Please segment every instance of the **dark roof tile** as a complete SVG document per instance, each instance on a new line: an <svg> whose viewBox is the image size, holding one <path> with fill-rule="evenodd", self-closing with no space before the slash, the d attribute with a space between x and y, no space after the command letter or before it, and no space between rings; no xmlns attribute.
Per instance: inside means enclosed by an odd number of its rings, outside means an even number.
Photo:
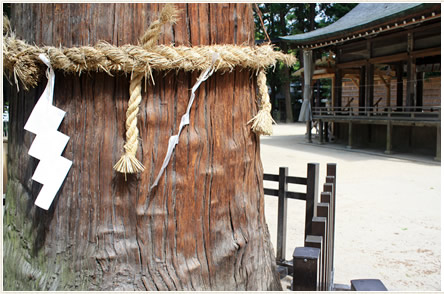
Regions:
<svg viewBox="0 0 444 294"><path fill-rule="evenodd" d="M367 28L368 29L374 29L378 26L391 20L395 21L398 18L402 18L414 13L419 13L424 10L424 11L436 5L437 4L405 3L361 3L337 21L326 27L322 28L306 33L282 37L280 38L291 43L302 44L312 44L322 42L337 37L342 38L347 34L353 35L352 34Z"/></svg>

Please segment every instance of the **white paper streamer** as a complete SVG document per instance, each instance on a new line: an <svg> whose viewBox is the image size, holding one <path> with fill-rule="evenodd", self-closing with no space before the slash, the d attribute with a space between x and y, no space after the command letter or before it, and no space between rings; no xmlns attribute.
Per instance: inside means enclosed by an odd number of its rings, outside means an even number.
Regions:
<svg viewBox="0 0 444 294"><path fill-rule="evenodd" d="M209 68L199 76L198 80L192 88L191 96L188 105L186 113L182 116L180 124L178 134L170 137L168 145L167 153L164 160L163 164L158 175L156 179L151 187L151 189L157 186L158 183L171 158L173 152L176 146L179 142L179 138L182 130L186 125L189 125L189 114L193 103L195 98L195 93L201 83L208 79L214 72L214 64L219 58L219 54L214 51L212 58L212 62Z"/></svg>
<svg viewBox="0 0 444 294"><path fill-rule="evenodd" d="M48 79L47 85L43 93L36 104L24 127L24 129L32 133L37 134L27 154L40 160L40 161L33 175L32 179L44 185L43 186L35 202L36 205L46 210L48 210L52 202L72 165L72 161L60 156L66 146L70 137L57 131L63 119L66 112L52 105L55 79L55 74L48 59L43 53L38 56L48 67L46 74Z"/></svg>

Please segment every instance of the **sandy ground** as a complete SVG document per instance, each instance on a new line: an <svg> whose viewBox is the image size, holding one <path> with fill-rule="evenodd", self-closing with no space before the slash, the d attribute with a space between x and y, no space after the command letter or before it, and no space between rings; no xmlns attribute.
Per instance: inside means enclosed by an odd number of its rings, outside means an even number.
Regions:
<svg viewBox="0 0 444 294"><path fill-rule="evenodd" d="M348 150L336 144L321 145L305 143L305 125L296 123L275 125L273 137L261 137L261 154L264 172L277 174L279 166L288 166L290 176L306 176L306 165L310 162L320 163L320 184L324 183L327 163L337 163L337 186L336 227L334 264L335 270L334 283L350 285L350 280L368 278L380 279L390 291L435 291L441 289L441 221L440 217L441 201L441 166L431 158L398 154L389 157L380 152L374 152L359 150ZM288 213L286 259L291 259L294 248L303 245L305 201L289 200ZM277 197L265 196L266 217L272 240L275 245L276 239L277 213ZM304 191L303 187L289 185L293 191ZM265 187L277 188L277 184L265 182Z"/></svg>

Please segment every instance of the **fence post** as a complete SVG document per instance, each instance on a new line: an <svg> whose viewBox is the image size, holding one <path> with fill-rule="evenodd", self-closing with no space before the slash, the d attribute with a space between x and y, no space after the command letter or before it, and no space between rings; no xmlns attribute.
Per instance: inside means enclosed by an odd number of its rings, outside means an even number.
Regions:
<svg viewBox="0 0 444 294"><path fill-rule="evenodd" d="M324 124L324 142L329 142L329 138L328 134L329 130L328 121L325 121Z"/></svg>
<svg viewBox="0 0 444 294"><path fill-rule="evenodd" d="M293 284L292 291L315 291L319 289L318 278L319 268L320 252L320 248L302 247L298 247L294 249L293 258Z"/></svg>
<svg viewBox="0 0 444 294"><path fill-rule="evenodd" d="M334 240L335 232L334 234L335 228L335 205L336 201L335 192L335 184L336 180L334 175L335 173L335 165L327 166L327 173L326 182L324 185L324 191L321 195L321 202L329 203L330 208L329 211L329 249L328 247L329 254L329 258L328 269L330 273L329 283L329 287L333 286L334 274Z"/></svg>
<svg viewBox="0 0 444 294"><path fill-rule="evenodd" d="M388 291L388 290L382 282L378 279L359 279L357 280L351 280L351 291Z"/></svg>
<svg viewBox="0 0 444 294"><path fill-rule="evenodd" d="M326 230L324 238L325 238L324 245L324 255L325 253L326 257L324 260L323 267L322 269L324 273L325 279L325 285L326 289L324 290L329 290L329 286L330 282L332 279L332 274L329 267L330 256L330 252L329 248L331 247L331 236L330 238L331 233L329 229L330 225L329 221L330 217L330 207L329 203L325 203L321 202L317 204L317 216L320 217L325 218L327 223L326 224ZM313 229L315 232L315 224L313 224Z"/></svg>
<svg viewBox="0 0 444 294"><path fill-rule="evenodd" d="M335 163L328 163L327 166L327 176L332 176L336 177L336 168L337 164Z"/></svg>
<svg viewBox="0 0 444 294"><path fill-rule="evenodd" d="M321 266L321 261L323 258L323 237L321 236L312 235L308 235L305 240L304 243L304 247L318 248L320 251L318 268L317 273L317 290L321 290L322 273L321 270L322 264Z"/></svg>
<svg viewBox="0 0 444 294"><path fill-rule="evenodd" d="M288 187L287 181L288 171L288 167L279 167L279 178L278 201L278 217L277 240L277 250L276 257L277 261L285 261L286 241L286 236L287 214L287 201L286 194Z"/></svg>
<svg viewBox="0 0 444 294"><path fill-rule="evenodd" d="M305 238L311 234L312 226L312 220L315 215L316 205L318 192L319 174L319 163L308 163L307 168L307 179L306 202L306 207L305 230Z"/></svg>
<svg viewBox="0 0 444 294"><path fill-rule="evenodd" d="M323 291L329 290L328 287L328 277L329 277L327 264L329 259L328 254L328 243L327 245L328 237L327 239L328 233L328 219L325 217L313 217L312 235L317 236L322 236L322 256L320 260L320 290Z"/></svg>
<svg viewBox="0 0 444 294"><path fill-rule="evenodd" d="M312 121L309 119L306 124L307 124L307 139L308 143L312 143L312 135L311 131L312 127Z"/></svg>
<svg viewBox="0 0 444 294"><path fill-rule="evenodd" d="M332 210L331 208L332 214L332 218L331 216L332 221L331 226L332 224L331 239L331 258L332 280L333 282L334 274L334 254L335 232L335 225L336 203L336 196L337 184L336 186L337 178L337 167L336 163L328 163L327 166L327 180L326 178L327 183L329 183L333 184L332 191L332 204L331 202Z"/></svg>
<svg viewBox="0 0 444 294"><path fill-rule="evenodd" d="M332 262L333 256L332 258L333 253L332 246L333 246L332 241L332 194L327 187L331 188L332 184L324 184L324 191L326 190L329 192L321 192L321 200L322 206L326 206L328 209L327 232L327 243L326 241L327 246L326 250L328 258L326 259L327 285L327 291L330 291L331 289L333 278L333 269Z"/></svg>

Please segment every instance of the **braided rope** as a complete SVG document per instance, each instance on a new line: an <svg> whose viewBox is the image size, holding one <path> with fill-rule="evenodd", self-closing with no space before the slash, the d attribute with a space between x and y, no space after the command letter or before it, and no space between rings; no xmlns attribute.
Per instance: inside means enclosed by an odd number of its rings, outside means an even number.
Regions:
<svg viewBox="0 0 444 294"><path fill-rule="evenodd" d="M114 166L113 168L117 171L125 174L126 179L126 173L135 173L142 172L145 168L141 162L136 157L138 146L138 138L139 132L137 126L137 115L139 111L139 105L142 99L141 91L142 85L143 73L134 73L131 78L129 90L130 94L130 98L128 102L128 108L126 114L126 142L124 146L125 152ZM148 49L152 47L157 43L162 26L168 22L175 23L176 15L176 10L175 6L171 4L165 5L160 14L159 19L151 23L151 24L142 37L141 40L144 49ZM124 64L128 63L128 58L125 58ZM149 73L151 76L151 69Z"/></svg>
<svg viewBox="0 0 444 294"><path fill-rule="evenodd" d="M220 58L215 65L215 71L231 71L237 67L249 69L256 71L274 65L277 61L281 61L290 66L295 63L296 59L293 55L275 51L272 45L252 46L224 45L200 46L193 47L157 45L146 49L140 46L132 45L126 45L117 47L102 41L93 47L89 46L66 48L53 47L49 46L41 47L30 45L11 36L5 36L3 40L3 57L4 69L14 76L16 81L20 80L26 89L36 86L44 69L43 64L37 56L42 53L46 53L55 70L61 70L67 73L73 73L80 74L87 71L96 72L105 72L111 75L116 72L133 73L138 73L142 72L146 75L151 75L152 70L166 71L170 70L203 71L211 65L212 56L214 52L218 53Z"/></svg>
<svg viewBox="0 0 444 294"><path fill-rule="evenodd" d="M142 172L145 168L141 162L136 157L138 146L138 138L139 132L137 126L137 115L139 111L139 105L142 99L141 90L141 82L144 77L142 73L137 73L132 77L129 88L130 96L128 103L128 108L126 114L126 142L124 146L125 152L114 166L114 170L125 174L125 178L127 173L135 173Z"/></svg>
<svg viewBox="0 0 444 294"><path fill-rule="evenodd" d="M268 93L268 88L266 84L266 75L263 69L259 71L257 79L258 88L259 96L259 111L256 116L251 119L247 124L252 123L252 129L256 134L261 135L272 135L272 124L274 121L270 114L272 107Z"/></svg>
<svg viewBox="0 0 444 294"><path fill-rule="evenodd" d="M165 23L175 23L177 18L177 13L178 11L174 5L169 3L164 6L160 15L159 19L158 19L151 23L149 28L144 34L141 38L141 43L143 44L143 48L150 48L154 46L157 42L160 34L161 29Z"/></svg>

